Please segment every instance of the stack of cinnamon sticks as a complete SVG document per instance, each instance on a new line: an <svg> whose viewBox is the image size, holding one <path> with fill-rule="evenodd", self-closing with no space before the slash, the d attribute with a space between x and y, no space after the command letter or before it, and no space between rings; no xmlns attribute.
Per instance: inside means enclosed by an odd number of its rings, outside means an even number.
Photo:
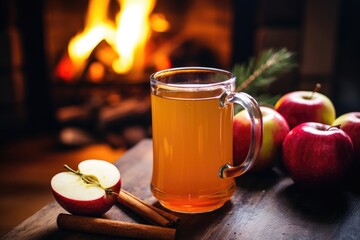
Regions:
<svg viewBox="0 0 360 240"><path fill-rule="evenodd" d="M58 229L79 231L88 233L92 233L123 237L147 239L174 239L176 232L175 228L179 222L180 218L172 214L148 204L135 196L124 190L122 190L118 196L117 201L124 206L130 209L143 218L156 226L134 223L130 223L119 221L92 217L78 216L67 214L59 214L57 221Z"/></svg>

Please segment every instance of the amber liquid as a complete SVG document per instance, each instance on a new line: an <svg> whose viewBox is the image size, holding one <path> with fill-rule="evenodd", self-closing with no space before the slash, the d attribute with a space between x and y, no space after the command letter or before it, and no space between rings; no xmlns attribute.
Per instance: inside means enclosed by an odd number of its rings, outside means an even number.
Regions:
<svg viewBox="0 0 360 240"><path fill-rule="evenodd" d="M152 95L153 157L153 173L151 187L151 191L163 206L174 211L192 213L212 211L220 207L231 197L235 190L233 178L223 179L218 176L219 168L227 163L232 164L232 124L233 106L219 107L219 98L207 99L192 99L180 100L176 98L166 98Z"/></svg>

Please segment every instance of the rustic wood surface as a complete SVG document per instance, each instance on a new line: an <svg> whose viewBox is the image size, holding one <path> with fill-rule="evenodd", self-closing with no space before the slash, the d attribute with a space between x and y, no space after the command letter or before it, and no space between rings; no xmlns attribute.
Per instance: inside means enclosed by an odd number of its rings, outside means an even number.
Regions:
<svg viewBox="0 0 360 240"><path fill-rule="evenodd" d="M360 239L360 195L358 178L350 188L325 192L307 192L296 187L291 180L278 167L273 170L262 174L255 174L249 173L237 179L237 190L234 196L222 208L210 213L196 214L178 214L181 218L181 222L177 229L177 239ZM121 173L123 188L149 203L161 207L152 195L149 188L152 165L152 140L144 140L126 153L116 164ZM27 219L5 235L0 239L116 239L106 236L85 234L58 230L56 223L56 219L59 213L67 213L55 202L51 202L35 214ZM131 222L146 223L145 221L122 206L117 205L104 215L105 218Z"/></svg>

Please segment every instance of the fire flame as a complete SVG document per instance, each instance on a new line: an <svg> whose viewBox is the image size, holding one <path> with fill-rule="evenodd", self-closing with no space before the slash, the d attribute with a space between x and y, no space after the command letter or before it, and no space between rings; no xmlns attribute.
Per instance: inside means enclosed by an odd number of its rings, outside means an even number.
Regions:
<svg viewBox="0 0 360 240"><path fill-rule="evenodd" d="M85 64L93 49L104 39L110 44L112 41L114 35L115 29L108 20L106 15L110 0L90 0L87 11L84 30L73 38L71 40L68 46L68 50L69 56L73 63L76 70L81 71Z"/></svg>
<svg viewBox="0 0 360 240"><path fill-rule="evenodd" d="M136 58L137 67L142 68L144 61L144 55L137 54L138 53L144 52L146 43L150 34L150 29L149 16L154 6L155 1L141 0L120 0L120 4L122 9L116 18L116 22L119 27L116 33L116 41L115 48L119 55L119 57L113 64L114 70L118 73L128 72L133 67L136 53Z"/></svg>
<svg viewBox="0 0 360 240"><path fill-rule="evenodd" d="M90 0L88 6L86 16L84 29L70 40L68 47L68 54L75 72L82 72L86 65L88 59L94 49L101 41L105 40L117 54L117 58L113 60L112 65L113 70L119 74L124 74L131 71L136 72L142 72L145 65L145 50L146 44L150 37L152 30L162 32L167 31L170 26L163 15L153 14L155 16L150 16L157 0L117 0L121 10L116 14L115 21L108 19L107 12L110 4L110 0Z"/></svg>

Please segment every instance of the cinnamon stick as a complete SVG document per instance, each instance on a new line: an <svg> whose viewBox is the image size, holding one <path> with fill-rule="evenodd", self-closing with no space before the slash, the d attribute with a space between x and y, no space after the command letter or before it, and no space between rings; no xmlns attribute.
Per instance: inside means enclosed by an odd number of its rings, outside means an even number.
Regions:
<svg viewBox="0 0 360 240"><path fill-rule="evenodd" d="M78 231L80 232L98 234L120 237L124 237L146 239L175 239L176 229L133 223L112 220L100 218L80 216L60 213L57 218L57 224L59 229L64 230Z"/></svg>
<svg viewBox="0 0 360 240"><path fill-rule="evenodd" d="M157 225L165 227L174 227L175 223L179 220L174 221L163 216L161 212L162 210L158 209L156 209L161 211L155 211L154 208L156 207L149 207L149 205L127 192L123 190L121 190L117 200L119 203L127 207L150 222ZM164 214L168 217L169 217L169 214ZM172 219L176 219L176 217L171 217Z"/></svg>
<svg viewBox="0 0 360 240"><path fill-rule="evenodd" d="M168 220L175 226L176 225L180 222L180 218L177 216L165 211L147 203L143 201L137 197L128 192L124 190L121 191L126 194L132 198L140 202L150 208L154 211L161 215Z"/></svg>

